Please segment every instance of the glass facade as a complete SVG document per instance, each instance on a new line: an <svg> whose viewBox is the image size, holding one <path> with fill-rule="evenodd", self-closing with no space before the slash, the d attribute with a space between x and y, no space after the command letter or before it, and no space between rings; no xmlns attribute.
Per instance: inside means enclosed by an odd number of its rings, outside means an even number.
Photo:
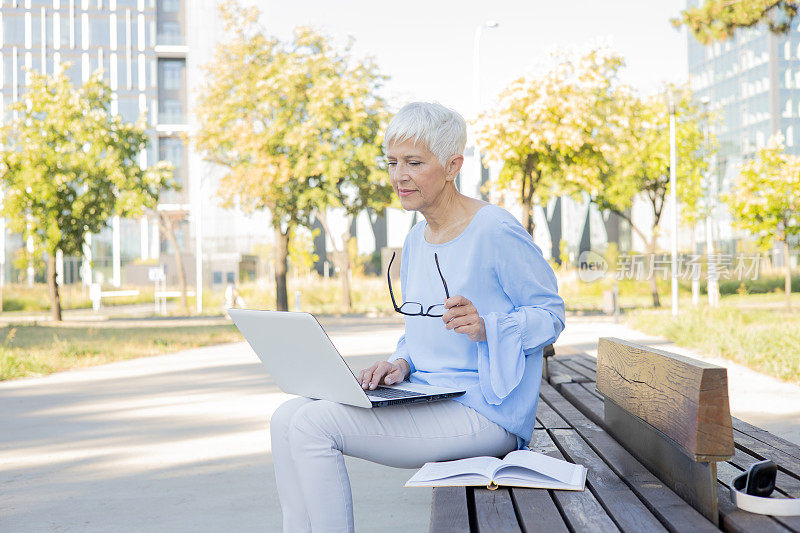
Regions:
<svg viewBox="0 0 800 533"><path fill-rule="evenodd" d="M736 30L732 38L712 45L702 45L688 32L688 62L690 83L698 99L708 99L710 108L720 118L712 130L719 143L714 174L715 181L710 188L718 193L729 191L738 172L738 166L753 156L758 149L765 146L771 135L779 132L783 134L788 153L800 154L800 31L800 20L796 20L787 35L775 35L762 26ZM717 209L714 216L722 246L730 251L733 247L734 235L724 209ZM697 0L689 0L688 7L697 6Z"/></svg>
<svg viewBox="0 0 800 533"><path fill-rule="evenodd" d="M142 115L146 119L152 146L140 156L143 164L152 165L159 159L169 160L175 167L175 178L183 187L182 191L165 193L162 203L185 206L189 199L186 148L179 134L186 126L186 52L173 49L163 57L158 45L183 45L185 32L184 0L4 0L0 5L0 103L3 107L3 120L7 120L6 107L23 97L27 84L25 68L52 73L63 66L74 84L80 85L99 69L112 90L112 111L127 121L135 121ZM114 255L119 256L123 265L138 258L148 259L167 246L152 220L145 224L138 220L122 220L117 240L110 226L92 239L93 262L108 282L112 280ZM188 230L181 226L180 240L187 241ZM170 124L170 130L164 132L159 124ZM118 250L114 251L114 240L119 242Z"/></svg>

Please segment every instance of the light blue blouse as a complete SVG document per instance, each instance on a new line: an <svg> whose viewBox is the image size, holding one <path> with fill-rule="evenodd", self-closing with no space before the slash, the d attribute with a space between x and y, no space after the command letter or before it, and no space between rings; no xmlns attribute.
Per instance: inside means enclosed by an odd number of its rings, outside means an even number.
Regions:
<svg viewBox="0 0 800 533"><path fill-rule="evenodd" d="M431 244L423 237L427 223L424 219L412 227L405 240L401 260L401 278L403 301L421 303L424 309L444 302L445 292L434 258L436 254L451 297L459 294L471 301L484 321L487 341L474 342L465 334L446 329L441 318L405 316L405 331L389 361L404 357L411 367L410 382L462 389L467 392L455 400L467 405L517 436L517 449L522 449L529 443L534 427L542 374L542 349L556 340L566 324L563 299L558 295L555 275L531 237L514 216L499 206L485 205L475 215L465 230L455 238L442 244Z"/></svg>

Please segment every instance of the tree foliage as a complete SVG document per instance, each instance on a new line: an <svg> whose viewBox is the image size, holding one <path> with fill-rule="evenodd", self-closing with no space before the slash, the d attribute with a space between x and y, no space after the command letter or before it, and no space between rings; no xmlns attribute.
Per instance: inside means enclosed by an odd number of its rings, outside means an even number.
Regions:
<svg viewBox="0 0 800 533"><path fill-rule="evenodd" d="M476 124L476 139L488 162L497 161L504 165L497 183L500 190L515 190L519 193L528 232L533 232L533 203L545 203L554 194L572 194L582 190L594 190L599 185L597 167L603 160L598 156L606 151L613 137L609 133L616 123L617 116L614 112L617 71L624 64L621 57L604 47L583 54L557 53L553 55L553 66L542 73L525 76L514 81L501 93L497 106L480 115Z"/></svg>
<svg viewBox="0 0 800 533"><path fill-rule="evenodd" d="M60 302L54 273L56 251L60 250L66 255L81 255L86 234L99 232L113 215L127 216L138 213L149 204L157 201L161 190L171 185L171 170L163 163L143 170L136 159L148 142L144 122L127 123L110 111L111 91L97 72L83 86L76 88L67 77L65 65L51 77L30 70L30 83L25 94L6 111L13 118L1 130L3 150L0 156L0 179L5 189L2 211L12 231L33 239L35 247L49 256L48 281L50 285L53 315L57 321L61 318Z"/></svg>
<svg viewBox="0 0 800 533"><path fill-rule="evenodd" d="M785 271L785 289L787 310L790 306L791 281L789 248L789 237L800 235L800 156L786 154L781 133L770 137L768 144L757 152L756 157L743 165L730 194L723 197L733 216L735 225L750 232L757 237L760 246L765 249L772 247L776 241L783 244Z"/></svg>
<svg viewBox="0 0 800 533"><path fill-rule="evenodd" d="M724 195L724 200L730 209L736 225L751 232L758 240L759 245L765 249L771 248L776 241L784 241L788 236L800 234L800 156L787 154L780 133L770 138L768 145L757 152L756 157L744 164L732 188L735 193Z"/></svg>
<svg viewBox="0 0 800 533"><path fill-rule="evenodd" d="M735 29L752 27L764 21L771 32L782 34L787 33L790 29L792 21L796 16L800 7L800 1L796 0L704 0L701 6L690 7L681 12L680 16L671 20L675 27L686 25L700 43L707 44L717 41L722 41L732 37Z"/></svg>
<svg viewBox="0 0 800 533"><path fill-rule="evenodd" d="M277 237L276 274L278 309L286 308L285 266L288 237L293 227L299 224L311 227L314 217L323 218L327 207L343 207L352 214L366 207L382 210L391 200L391 190L381 165L380 139L387 119L384 103L376 94L384 79L371 60L357 60L351 55L352 40L340 51L324 36L307 27L296 28L292 40L284 42L267 35L258 23L259 11L255 8L244 8L234 3L220 8L230 38L218 47L214 60L206 68L208 82L201 92L197 109L200 124L194 141L210 161L226 166L229 172L221 181L219 194L228 205L235 203L247 210L269 208Z"/></svg>
<svg viewBox="0 0 800 533"><path fill-rule="evenodd" d="M674 96L676 119L677 198L683 213L696 217L702 192L703 175L708 165L703 128L707 118L688 87L672 87L659 94L642 98L632 96L621 101L618 109L625 118L619 122L627 126L618 130L617 142L609 144L601 185L591 196L600 209L609 209L630 223L632 230L640 236L651 254L655 253L659 227L670 190L670 136L668 99L666 94L670 89ZM652 217L647 227L632 219L630 211L636 198L645 199ZM655 278L651 278L651 287L654 306L660 306Z"/></svg>

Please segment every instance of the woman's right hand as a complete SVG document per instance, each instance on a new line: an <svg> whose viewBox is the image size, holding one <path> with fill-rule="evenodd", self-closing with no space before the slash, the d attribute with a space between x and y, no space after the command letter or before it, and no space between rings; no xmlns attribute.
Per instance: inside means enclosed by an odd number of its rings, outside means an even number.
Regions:
<svg viewBox="0 0 800 533"><path fill-rule="evenodd" d="M388 385L398 383L404 380L410 372L410 367L407 361L402 358L398 358L394 362L382 361L376 363L365 369L360 372L359 379L363 389L374 389L381 383Z"/></svg>

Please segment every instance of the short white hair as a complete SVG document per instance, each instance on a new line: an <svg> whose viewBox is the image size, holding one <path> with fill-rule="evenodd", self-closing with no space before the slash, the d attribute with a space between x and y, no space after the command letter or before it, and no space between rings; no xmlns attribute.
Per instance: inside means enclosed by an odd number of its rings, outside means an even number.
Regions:
<svg viewBox="0 0 800 533"><path fill-rule="evenodd" d="M466 123L463 117L457 112L438 103L420 102L413 102L402 107L389 123L384 139L383 146L385 152L389 144L400 143L410 139L416 144L422 142L437 158L444 168L449 158L457 154L463 154L467 141Z"/></svg>

